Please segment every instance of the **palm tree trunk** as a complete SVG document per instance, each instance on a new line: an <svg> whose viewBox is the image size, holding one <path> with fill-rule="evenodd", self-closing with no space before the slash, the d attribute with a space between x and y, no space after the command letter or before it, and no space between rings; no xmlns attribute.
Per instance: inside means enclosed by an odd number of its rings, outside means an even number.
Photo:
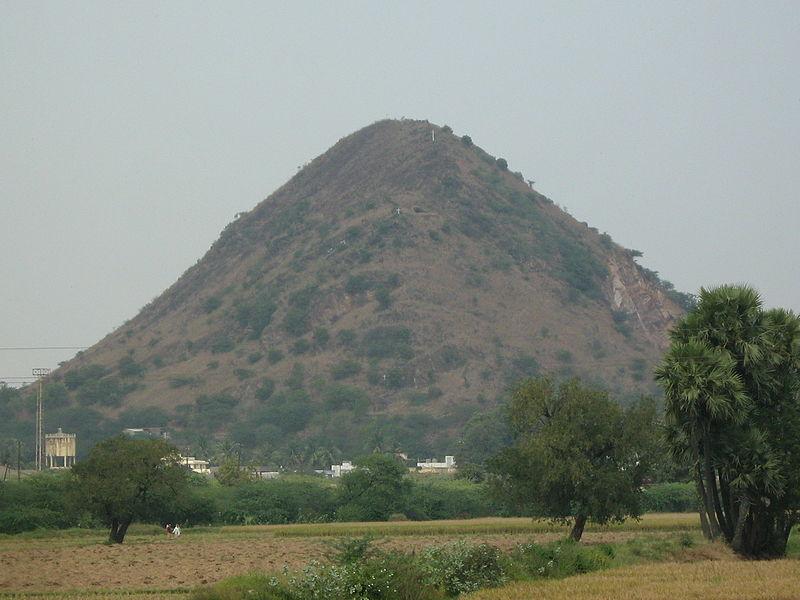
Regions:
<svg viewBox="0 0 800 600"><path fill-rule="evenodd" d="M738 553L743 553L743 534L746 522L749 515L749 499L744 495L740 497L739 506L739 512L732 543L732 549Z"/></svg>
<svg viewBox="0 0 800 600"><path fill-rule="evenodd" d="M712 468L711 469L712 487L711 487L716 516L726 541L730 542L733 536L733 525L729 521L723 509L719 491L717 486L716 471Z"/></svg>
<svg viewBox="0 0 800 600"><path fill-rule="evenodd" d="M703 466L702 475L698 475L698 485L709 525L709 539L713 540L720 536L720 526L717 520L710 489L709 490L708 483L712 477L711 468L710 453L708 450L708 445L704 443L703 454ZM699 458L699 440L696 442L697 446L695 453ZM704 433L704 442L706 436Z"/></svg>
<svg viewBox="0 0 800 600"><path fill-rule="evenodd" d="M712 537L707 515L704 506L704 492L702 488L702 484L698 477L696 484L698 496L701 500L701 505L699 508L700 519L703 536L707 539L712 539Z"/></svg>

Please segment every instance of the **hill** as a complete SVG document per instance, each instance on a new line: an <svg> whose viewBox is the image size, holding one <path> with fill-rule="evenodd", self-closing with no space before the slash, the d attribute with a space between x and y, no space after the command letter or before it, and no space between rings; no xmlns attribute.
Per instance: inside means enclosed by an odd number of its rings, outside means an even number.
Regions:
<svg viewBox="0 0 800 600"><path fill-rule="evenodd" d="M124 427L171 426L175 440L202 455L218 440L238 442L259 462L327 462L332 455L350 455L379 446L422 456L453 452L458 434L471 416L494 409L510 383L524 376L549 371L561 377L577 375L607 387L624 399L651 390L650 370L665 346L668 327L681 313L688 298L633 261L639 253L619 247L608 235L572 218L506 165L470 142L426 121L380 121L346 137L298 171L288 183L228 225L203 258L129 322L57 369L47 387L47 429L78 430L81 446ZM18 426L31 415L23 409Z"/></svg>

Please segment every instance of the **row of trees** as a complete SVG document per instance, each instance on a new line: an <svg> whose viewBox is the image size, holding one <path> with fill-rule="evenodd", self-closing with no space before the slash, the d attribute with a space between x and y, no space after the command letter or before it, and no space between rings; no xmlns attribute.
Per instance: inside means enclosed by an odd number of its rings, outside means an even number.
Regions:
<svg viewBox="0 0 800 600"><path fill-rule="evenodd" d="M513 512L547 517L572 524L572 537L578 541L588 520L605 523L638 516L644 511L642 486L653 473L666 446L678 462L687 462L697 488L703 532L711 539L722 537L739 553L754 557L783 556L791 528L800 521L800 319L785 310L764 310L757 294L749 287L725 286L700 293L698 305L672 332L672 345L655 375L665 392L665 415L662 423L651 400L643 399L624 409L603 391L588 387L575 380L558 384L546 378L524 380L515 389L505 413L510 443L488 460L488 483ZM153 511L185 493L188 473L177 462L177 450L162 442L138 442L117 437L100 443L73 471L83 504L110 526L110 541L121 542L132 520L152 518ZM341 479L336 511L339 519L381 519L406 508L410 484L404 467L388 456L377 454L361 459L359 469Z"/></svg>
<svg viewBox="0 0 800 600"><path fill-rule="evenodd" d="M701 291L697 306L671 331L671 345L656 373L656 380L663 386L665 397L663 440L677 462L688 463L700 502L701 525L708 539L723 538L737 552L748 557L769 558L784 555L792 527L800 522L800 318L784 309L765 310L757 293L747 286L723 286ZM545 378L520 384L508 408L513 444L490 461L490 468L504 493L537 514L573 523L572 538L579 539L587 519L603 523L641 514L641 486L652 469L660 446L654 406L645 400L624 411L603 392L586 388L575 381L557 386Z"/></svg>

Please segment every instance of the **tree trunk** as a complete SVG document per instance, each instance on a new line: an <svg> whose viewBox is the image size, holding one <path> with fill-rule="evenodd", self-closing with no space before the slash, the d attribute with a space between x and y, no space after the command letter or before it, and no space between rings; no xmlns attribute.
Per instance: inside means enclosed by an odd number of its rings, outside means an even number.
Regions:
<svg viewBox="0 0 800 600"><path fill-rule="evenodd" d="M712 497L714 504L717 520L720 525L723 534L727 542L730 542L733 536L733 524L729 523L726 513L723 509L717 485L716 472L712 467L711 471L712 485Z"/></svg>
<svg viewBox="0 0 800 600"><path fill-rule="evenodd" d="M736 528L739 518L739 502L740 498L735 497L731 491L729 483L722 473L719 474L720 490L722 503L725 508L729 524L731 528L731 536L729 541L731 542L736 532Z"/></svg>
<svg viewBox="0 0 800 600"><path fill-rule="evenodd" d="M129 518L120 519L114 518L111 522L111 526L109 536L109 543L123 543L124 538L131 521Z"/></svg>
<svg viewBox="0 0 800 600"><path fill-rule="evenodd" d="M739 513L732 542L732 549L739 554L743 553L743 543L744 545L743 535L746 522L749 515L749 499L745 496L741 496L739 504Z"/></svg>
<svg viewBox="0 0 800 600"><path fill-rule="evenodd" d="M711 466L711 458L708 440L708 432L703 432L703 474L701 478L701 485L703 489L703 496L704 504L708 519L711 533L711 540L716 539L721 533L720 525L717 519L712 493L710 487L716 485Z"/></svg>
<svg viewBox="0 0 800 600"><path fill-rule="evenodd" d="M570 534L570 538L579 543L587 520L587 515L576 515L574 525Z"/></svg>
<svg viewBox="0 0 800 600"><path fill-rule="evenodd" d="M701 524L704 516L708 529L706 538L713 541L719 536L719 526L716 521L713 506L708 493L704 484L704 479L702 475L698 473L696 481L702 504L701 509Z"/></svg>
<svg viewBox="0 0 800 600"><path fill-rule="evenodd" d="M704 505L699 506L699 512L701 524L701 528L703 535L706 539L712 539L710 527ZM702 502L703 493L698 484L698 494Z"/></svg>

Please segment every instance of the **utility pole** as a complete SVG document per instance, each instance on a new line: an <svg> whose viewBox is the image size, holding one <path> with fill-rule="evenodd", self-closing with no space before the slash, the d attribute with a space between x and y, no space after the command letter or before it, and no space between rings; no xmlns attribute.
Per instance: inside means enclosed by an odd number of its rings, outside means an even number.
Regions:
<svg viewBox="0 0 800 600"><path fill-rule="evenodd" d="M36 471L42 471L44 464L44 452L43 413L43 378L52 371L48 368L34 368L31 373L38 378L37 412L36 415L36 442L35 446L36 458Z"/></svg>
<svg viewBox="0 0 800 600"><path fill-rule="evenodd" d="M20 471L21 455L21 440L17 440L17 478L18 482L20 481L21 477Z"/></svg>

